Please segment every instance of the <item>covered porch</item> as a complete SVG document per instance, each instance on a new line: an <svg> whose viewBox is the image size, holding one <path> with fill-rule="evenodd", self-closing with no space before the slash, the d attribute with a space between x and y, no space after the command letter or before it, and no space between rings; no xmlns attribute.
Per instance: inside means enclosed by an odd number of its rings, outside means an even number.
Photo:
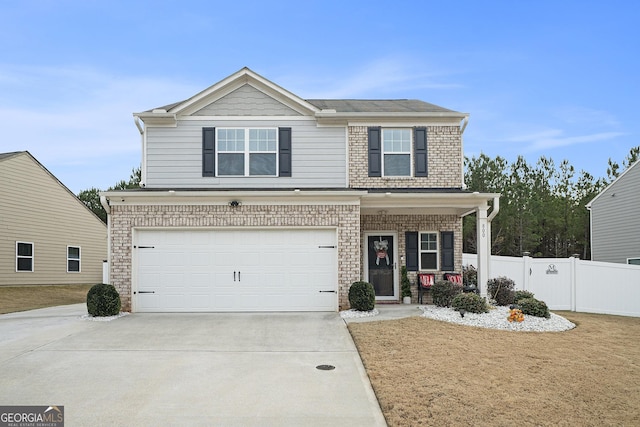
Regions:
<svg viewBox="0 0 640 427"><path fill-rule="evenodd" d="M412 286L412 301L417 303L417 277L420 272L434 274L436 280L442 280L446 273L462 273L462 218L475 212L477 220L477 256L478 284L481 297L486 297L490 266L491 222L499 210L499 193L472 193L458 190L388 189L368 190L360 199L360 237L362 249L361 276L375 286L377 302L400 301L400 268L406 265Z"/></svg>

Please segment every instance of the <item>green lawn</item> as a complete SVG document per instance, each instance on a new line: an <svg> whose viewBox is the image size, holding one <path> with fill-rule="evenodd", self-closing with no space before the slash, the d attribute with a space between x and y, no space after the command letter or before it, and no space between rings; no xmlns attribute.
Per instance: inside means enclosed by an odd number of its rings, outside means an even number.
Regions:
<svg viewBox="0 0 640 427"><path fill-rule="evenodd" d="M0 286L0 314L10 313L54 306L73 304L86 302L86 296L92 284L86 285L62 285L20 286Z"/></svg>

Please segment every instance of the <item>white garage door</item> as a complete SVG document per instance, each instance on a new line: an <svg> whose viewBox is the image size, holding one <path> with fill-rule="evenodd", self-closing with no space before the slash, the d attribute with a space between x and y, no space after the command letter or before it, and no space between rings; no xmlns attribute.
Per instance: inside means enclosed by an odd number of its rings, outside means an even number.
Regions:
<svg viewBox="0 0 640 427"><path fill-rule="evenodd" d="M141 312L211 312L234 311L337 311L337 264L336 231L327 229L213 230L165 230L137 230L134 237L134 263L136 271L133 287L134 310Z"/></svg>

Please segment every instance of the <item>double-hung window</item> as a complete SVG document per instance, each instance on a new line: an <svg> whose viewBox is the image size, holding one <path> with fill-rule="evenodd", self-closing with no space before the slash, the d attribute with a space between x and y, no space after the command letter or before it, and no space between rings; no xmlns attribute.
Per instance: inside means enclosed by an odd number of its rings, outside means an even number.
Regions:
<svg viewBox="0 0 640 427"><path fill-rule="evenodd" d="M67 272L81 272L81 247L67 246Z"/></svg>
<svg viewBox="0 0 640 427"><path fill-rule="evenodd" d="M411 176L411 129L382 129L383 166L384 176Z"/></svg>
<svg viewBox="0 0 640 427"><path fill-rule="evenodd" d="M427 127L405 128L392 128L368 127L368 177L428 177Z"/></svg>
<svg viewBox="0 0 640 427"><path fill-rule="evenodd" d="M25 242L16 242L16 272L34 272L34 247L33 243Z"/></svg>
<svg viewBox="0 0 640 427"><path fill-rule="evenodd" d="M277 129L273 128L259 129L250 128L246 129L217 128L217 176L277 176L278 151Z"/></svg>
<svg viewBox="0 0 640 427"><path fill-rule="evenodd" d="M420 270L438 270L438 232L420 232L419 251Z"/></svg>

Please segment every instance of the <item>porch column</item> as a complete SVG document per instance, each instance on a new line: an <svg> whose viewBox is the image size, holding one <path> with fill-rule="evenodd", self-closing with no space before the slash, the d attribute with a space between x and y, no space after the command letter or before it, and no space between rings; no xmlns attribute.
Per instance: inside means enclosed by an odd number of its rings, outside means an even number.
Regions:
<svg viewBox="0 0 640 427"><path fill-rule="evenodd" d="M490 255L489 246L490 242L489 227L487 216L488 206L478 208L477 214L477 239L476 243L477 253L477 279L481 297L487 297L488 291L487 286L487 282L489 279L489 259Z"/></svg>

